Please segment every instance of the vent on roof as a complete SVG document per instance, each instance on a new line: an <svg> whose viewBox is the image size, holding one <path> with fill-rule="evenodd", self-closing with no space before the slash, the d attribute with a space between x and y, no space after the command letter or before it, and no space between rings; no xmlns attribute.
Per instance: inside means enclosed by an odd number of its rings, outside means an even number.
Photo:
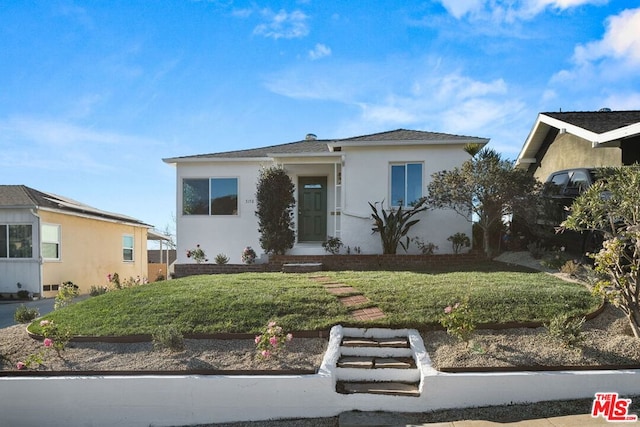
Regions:
<svg viewBox="0 0 640 427"><path fill-rule="evenodd" d="M312 133L308 133L305 138L305 140L317 140L317 136L316 135Z"/></svg>
<svg viewBox="0 0 640 427"><path fill-rule="evenodd" d="M605 107L606 108L602 108L597 111L601 112L609 112L613 111L609 108Z"/></svg>

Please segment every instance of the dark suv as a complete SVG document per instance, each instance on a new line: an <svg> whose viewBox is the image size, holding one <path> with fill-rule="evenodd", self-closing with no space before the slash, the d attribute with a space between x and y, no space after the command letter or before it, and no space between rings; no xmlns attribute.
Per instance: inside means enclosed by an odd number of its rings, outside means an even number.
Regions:
<svg viewBox="0 0 640 427"><path fill-rule="evenodd" d="M602 240L598 234L589 231L581 232L567 230L555 234L555 229L566 219L570 212L570 207L577 196L578 196L598 179L598 170L593 168L574 168L553 172L548 178L545 184L544 198L540 207L541 212L537 224L542 227L544 231L549 232L549 239L556 245L566 247L568 251L583 254L594 251L600 247Z"/></svg>

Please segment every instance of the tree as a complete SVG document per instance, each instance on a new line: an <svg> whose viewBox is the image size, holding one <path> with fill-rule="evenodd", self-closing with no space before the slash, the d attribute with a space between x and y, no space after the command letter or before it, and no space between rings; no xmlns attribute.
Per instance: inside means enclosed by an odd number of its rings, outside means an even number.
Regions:
<svg viewBox="0 0 640 427"><path fill-rule="evenodd" d="M283 168L272 166L261 170L257 187L256 200L257 206L256 215L259 219L258 224L261 235L260 244L266 253L284 254L288 249L292 248L295 240L295 235L292 222L293 208L295 204L294 193L294 184Z"/></svg>
<svg viewBox="0 0 640 427"><path fill-rule="evenodd" d="M516 204L522 204L538 188L538 181L522 170L513 168L513 162L503 159L495 150L484 148L459 168L434 173L428 186L429 204L432 208L450 208L470 221L477 220L477 224L483 232L483 249L486 256L491 256L490 235L490 229L501 221L504 216L512 214Z"/></svg>
<svg viewBox="0 0 640 427"><path fill-rule="evenodd" d="M601 250L597 253L589 254L593 259L596 271L604 274L606 278L596 284L595 291L603 295L613 304L624 312L628 319L635 337L640 338L640 290L638 282L640 271L640 165L613 168L609 168L602 172L605 176L604 179L598 180L573 202L569 216L560 226L571 230L597 232L604 238Z"/></svg>
<svg viewBox="0 0 640 427"><path fill-rule="evenodd" d="M425 198L419 200L408 210L403 210L401 205L397 210L391 208L389 212L385 211L383 204L385 202L380 202L381 208L380 214L376 206L378 203L373 204L369 202L372 212L372 217L374 221L374 225L372 229L374 233L380 233L381 241L383 248L383 254L396 254L398 245L407 251L410 239L407 235L409 229L419 221L420 219L410 220L414 215L427 209ZM402 241L402 237L406 237L406 242Z"/></svg>

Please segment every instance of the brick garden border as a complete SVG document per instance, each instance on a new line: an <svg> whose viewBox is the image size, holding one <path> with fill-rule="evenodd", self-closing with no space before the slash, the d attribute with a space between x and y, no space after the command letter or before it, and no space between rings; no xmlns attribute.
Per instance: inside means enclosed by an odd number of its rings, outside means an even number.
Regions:
<svg viewBox="0 0 640 427"><path fill-rule="evenodd" d="M442 266L462 265L487 259L482 252L473 251L465 254L419 255L383 255L379 254L371 255L271 255L268 263L247 265L243 264L226 264L222 265L207 263L198 264L194 263L175 265L175 278L204 274L229 274L249 272L282 272L284 264L294 264L321 263L324 271L342 271L346 270L361 271L389 270L396 271L423 271Z"/></svg>

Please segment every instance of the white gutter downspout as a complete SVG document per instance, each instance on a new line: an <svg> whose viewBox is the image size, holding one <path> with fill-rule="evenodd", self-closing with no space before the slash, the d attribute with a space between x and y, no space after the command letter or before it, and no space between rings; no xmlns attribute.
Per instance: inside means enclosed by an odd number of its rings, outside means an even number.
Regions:
<svg viewBox="0 0 640 427"><path fill-rule="evenodd" d="M43 260L41 254L41 219L37 212L37 207L31 209L32 215L37 218L37 234L38 238L37 241L37 245L32 245L32 251L34 246L37 246L38 271L38 292L41 298L43 294ZM32 235L32 241L33 239L33 233Z"/></svg>

